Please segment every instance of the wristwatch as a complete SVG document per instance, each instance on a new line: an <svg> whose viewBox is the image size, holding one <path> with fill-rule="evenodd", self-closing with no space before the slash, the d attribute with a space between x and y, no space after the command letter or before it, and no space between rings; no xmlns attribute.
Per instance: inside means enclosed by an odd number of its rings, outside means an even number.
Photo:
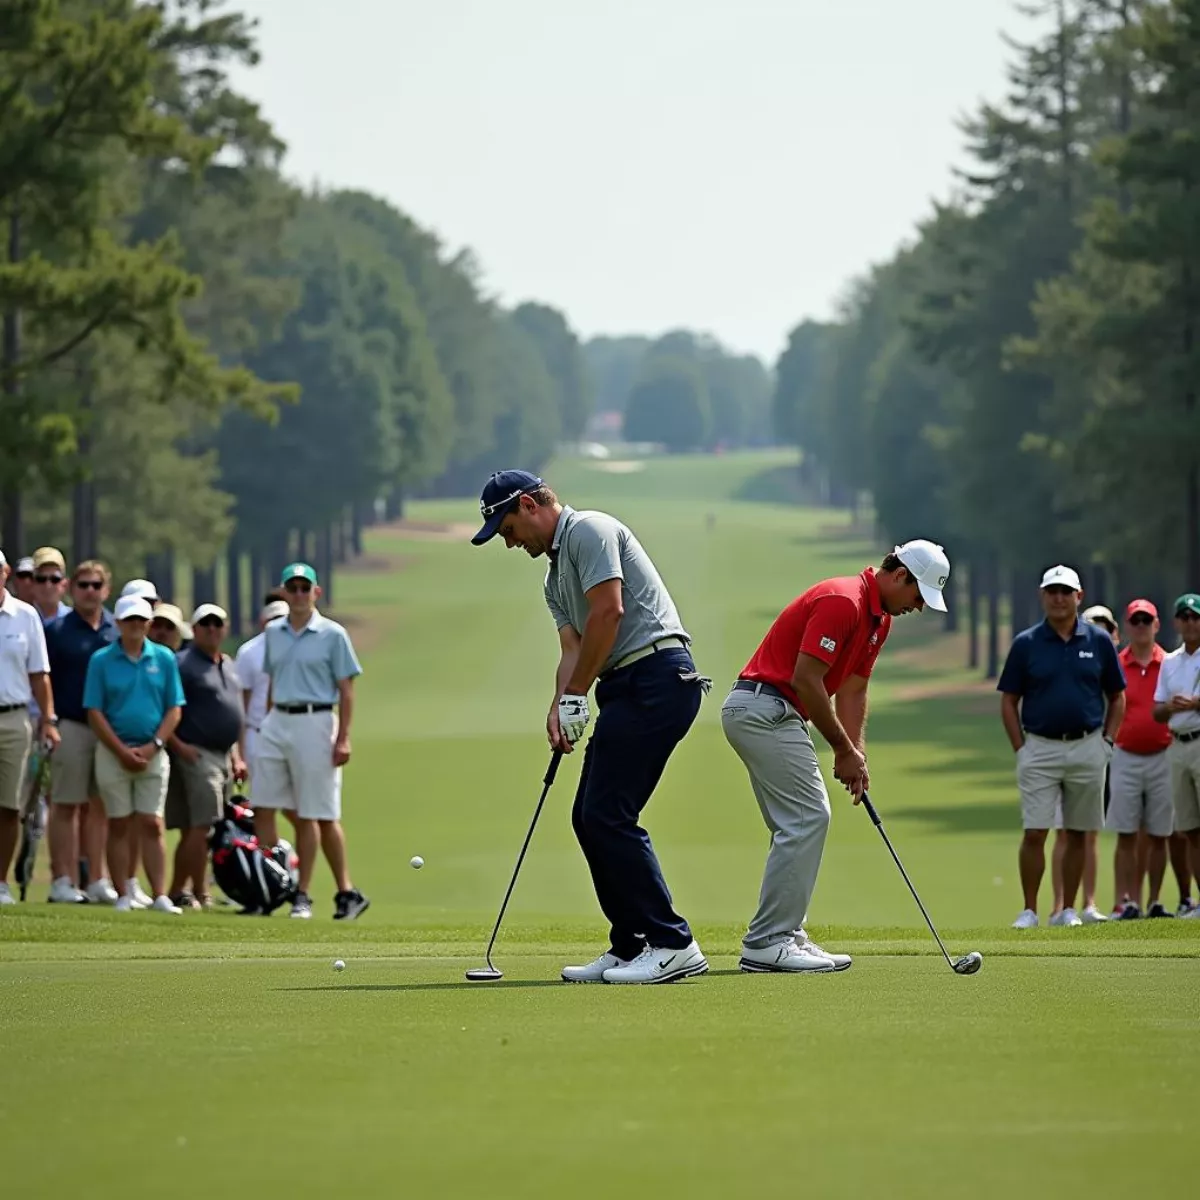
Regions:
<svg viewBox="0 0 1200 1200"><path fill-rule="evenodd" d="M1107 735L1102 735L1104 741L1110 748L1114 748L1115 744L1115 740Z"/></svg>
<svg viewBox="0 0 1200 1200"><path fill-rule="evenodd" d="M164 741L160 738L156 736L153 740L155 746L158 750L162 750L164 747Z"/></svg>

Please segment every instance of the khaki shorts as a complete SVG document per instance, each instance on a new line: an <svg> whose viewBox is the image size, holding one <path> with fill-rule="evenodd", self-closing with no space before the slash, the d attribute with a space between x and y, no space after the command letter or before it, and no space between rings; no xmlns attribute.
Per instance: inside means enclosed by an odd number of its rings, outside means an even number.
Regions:
<svg viewBox="0 0 1200 1200"><path fill-rule="evenodd" d="M261 727L251 775L251 808L292 809L300 820L340 820L341 810L341 768L333 768L332 749L336 731L336 715L331 711L308 713L284 713L272 708Z"/></svg>
<svg viewBox="0 0 1200 1200"><path fill-rule="evenodd" d="M32 725L27 708L23 707L7 713L0 713L0 809L20 812L32 741Z"/></svg>
<svg viewBox="0 0 1200 1200"><path fill-rule="evenodd" d="M1173 831L1174 815L1172 800L1170 768L1166 751L1145 755L1132 754L1117 747L1113 754L1110 770L1111 798L1106 820L1106 829L1121 834L1134 834L1143 828L1153 837L1169 837Z"/></svg>
<svg viewBox="0 0 1200 1200"><path fill-rule="evenodd" d="M195 763L188 763L175 754L170 757L170 771L165 806L165 825L167 829L208 828L218 819L231 792L232 778L229 755L197 747L199 758Z"/></svg>
<svg viewBox="0 0 1200 1200"><path fill-rule="evenodd" d="M1021 799L1023 828L1027 830L1047 830L1055 827L1056 810L1061 802L1063 827L1072 831L1100 830L1104 822L1103 800L1105 772L1110 756L1107 744L1098 731L1082 739L1064 742L1029 734L1017 757L1017 780Z"/></svg>
<svg viewBox="0 0 1200 1200"><path fill-rule="evenodd" d="M61 743L51 757L51 798L54 803L66 806L86 805L90 797L99 795L95 772L95 752L98 741L95 734L87 724L70 720L61 720L59 727Z"/></svg>
<svg viewBox="0 0 1200 1200"><path fill-rule="evenodd" d="M112 752L98 740L95 753L95 771L100 794L108 818L115 819L127 818L135 813L162 817L170 771L168 755L163 750L155 754L143 772L128 772Z"/></svg>
<svg viewBox="0 0 1200 1200"><path fill-rule="evenodd" d="M1200 829L1200 738L1186 743L1173 741L1167 752L1171 775L1171 787L1174 809L1174 830L1185 833Z"/></svg>

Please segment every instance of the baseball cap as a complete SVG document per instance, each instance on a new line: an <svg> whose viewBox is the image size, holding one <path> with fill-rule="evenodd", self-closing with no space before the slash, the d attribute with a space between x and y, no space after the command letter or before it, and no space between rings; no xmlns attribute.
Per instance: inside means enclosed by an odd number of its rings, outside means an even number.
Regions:
<svg viewBox="0 0 1200 1200"><path fill-rule="evenodd" d="M1159 614L1155 605L1151 602L1143 598L1138 598L1130 602L1125 611L1125 617L1128 619L1137 614L1146 614L1157 620Z"/></svg>
<svg viewBox="0 0 1200 1200"><path fill-rule="evenodd" d="M173 604L161 601L153 606L152 613L152 619L159 619L168 621L176 627L185 639L191 639L193 635L191 628L184 619L182 611L179 607Z"/></svg>
<svg viewBox="0 0 1200 1200"><path fill-rule="evenodd" d="M289 616L290 608L287 602L282 600L277 600L269 603L263 607L260 615L260 619L267 621Z"/></svg>
<svg viewBox="0 0 1200 1200"><path fill-rule="evenodd" d="M495 536L502 522L522 494L530 493L543 485L542 478L523 470L506 470L492 474L484 486L480 499L480 510L485 522L471 540L474 545L483 545Z"/></svg>
<svg viewBox="0 0 1200 1200"><path fill-rule="evenodd" d="M1101 622L1107 623L1113 629L1117 628L1118 622L1110 609L1102 605L1094 605L1085 610L1082 614L1082 619L1086 622L1094 624Z"/></svg>
<svg viewBox="0 0 1200 1200"><path fill-rule="evenodd" d="M14 570L18 575L27 574L32 575L35 569L32 556L24 556L18 560ZM0 553L0 566L5 562L2 553Z"/></svg>
<svg viewBox="0 0 1200 1200"><path fill-rule="evenodd" d="M33 566L35 570L48 565L57 566L62 573L66 575L66 565L64 557L58 549L50 546L44 546L36 549L32 556Z"/></svg>
<svg viewBox="0 0 1200 1200"><path fill-rule="evenodd" d="M1078 573L1071 567L1060 564L1048 569L1044 574L1039 588L1043 589L1053 586L1065 587L1077 592L1082 590L1082 585Z"/></svg>
<svg viewBox="0 0 1200 1200"><path fill-rule="evenodd" d="M922 598L928 607L939 612L947 612L947 606L942 593L950 572L949 560L942 546L924 539L914 539L896 547L893 552L900 561L917 580Z"/></svg>
<svg viewBox="0 0 1200 1200"><path fill-rule="evenodd" d="M284 586L289 580L299 578L307 580L315 586L318 582L317 573L312 566L304 562L294 562L287 565L282 571L280 583Z"/></svg>
<svg viewBox="0 0 1200 1200"><path fill-rule="evenodd" d="M114 615L117 622L132 618L140 618L150 621L154 615L148 600L140 595L122 596L116 603Z"/></svg>
<svg viewBox="0 0 1200 1200"><path fill-rule="evenodd" d="M214 603L205 603L198 606L193 613L191 619L191 624L195 625L205 618L212 616L216 617L223 623L227 622L228 616L224 609Z"/></svg>
<svg viewBox="0 0 1200 1200"><path fill-rule="evenodd" d="M1200 615L1200 595L1193 593L1186 593L1177 598L1174 605L1174 613L1177 617L1181 612L1185 611Z"/></svg>
<svg viewBox="0 0 1200 1200"><path fill-rule="evenodd" d="M153 603L158 600L159 596L156 586L149 580L138 578L126 583L121 590L120 598L133 597L140 597Z"/></svg>

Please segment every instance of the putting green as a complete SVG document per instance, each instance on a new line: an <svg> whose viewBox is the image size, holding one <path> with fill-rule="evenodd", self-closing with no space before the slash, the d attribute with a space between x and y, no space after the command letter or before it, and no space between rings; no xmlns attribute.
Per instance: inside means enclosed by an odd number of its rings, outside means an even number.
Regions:
<svg viewBox="0 0 1200 1200"><path fill-rule="evenodd" d="M954 954L981 950L983 971L962 979L947 969L870 821L839 793L810 928L821 941L856 955L852 971L803 980L737 974L737 943L755 901L766 837L740 765L719 733L719 699L781 605L815 578L877 560L879 547L847 530L844 517L761 502L784 482L779 454L651 461L637 472L564 462L546 475L572 504L609 507L633 526L661 567L715 687L646 815L673 891L713 963L710 976L663 989L558 985L558 967L601 950L605 933L567 817L578 758L565 762L537 832L494 959L506 974L500 984L465 984L462 971L477 964L535 803L548 756L541 730L553 677L556 639L540 598L542 568L521 556L393 527L371 533L366 564L338 579L337 600L366 662L345 792L352 867L373 908L350 927L331 922L331 881L319 872L312 923L193 914L180 917L49 908L41 899L0 913L0 1135L5 1185L16 1195L118 1195L157 1187L179 1198L206 1197L255 1171L293 1196L396 1196L433 1189L447 1196L641 1195L998 1196L1076 1188L1095 1198L1145 1187L1148 1165L1165 1187L1190 1166L1200 922L1168 921L1015 933L1017 809L994 693L961 671L962 646L919 616L900 621L873 683L869 730L874 796L900 854ZM471 501L413 505L412 521L471 524ZM1101 904L1111 903L1111 841L1103 842Z"/></svg>

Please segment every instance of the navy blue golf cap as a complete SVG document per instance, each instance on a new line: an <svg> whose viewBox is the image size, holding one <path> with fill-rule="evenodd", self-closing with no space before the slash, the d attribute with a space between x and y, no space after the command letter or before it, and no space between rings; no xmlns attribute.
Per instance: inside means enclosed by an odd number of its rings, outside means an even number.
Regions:
<svg viewBox="0 0 1200 1200"><path fill-rule="evenodd" d="M496 535L503 520L516 504L522 494L533 492L543 485L542 478L523 470L506 470L492 474L483 489L480 500L480 510L485 523L471 541L475 545L483 545Z"/></svg>

